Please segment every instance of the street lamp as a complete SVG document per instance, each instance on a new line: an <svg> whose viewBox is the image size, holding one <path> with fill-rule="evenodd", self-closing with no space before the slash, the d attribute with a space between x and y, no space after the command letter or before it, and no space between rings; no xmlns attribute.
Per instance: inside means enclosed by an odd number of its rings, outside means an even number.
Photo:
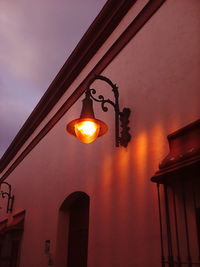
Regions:
<svg viewBox="0 0 200 267"><path fill-rule="evenodd" d="M107 131L108 127L103 121L96 119L94 114L93 107L93 100L100 103L103 111L106 112L108 111L106 104L110 104L114 108L115 114L115 139L116 147L122 146L127 147L127 146L131 139L131 135L130 135L128 126L130 113L131 112L129 108L124 108L120 112L119 103L119 96L118 87L114 84L113 84L111 80L104 76L100 75L96 75L91 79L85 92L85 97L83 100L83 104L81 113L80 118L74 120L67 124L66 130L72 135L76 137L82 142L87 144L92 142L98 137L104 135ZM96 80L101 80L105 82L111 86L115 101L109 99L105 99L103 95L99 95L98 98L95 98L96 90L89 86ZM121 127L121 133L120 130L120 125Z"/></svg>

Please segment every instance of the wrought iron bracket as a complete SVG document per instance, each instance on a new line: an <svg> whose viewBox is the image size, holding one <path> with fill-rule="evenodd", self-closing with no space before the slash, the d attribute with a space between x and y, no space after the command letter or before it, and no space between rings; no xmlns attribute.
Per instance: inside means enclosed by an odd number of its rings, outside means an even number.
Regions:
<svg viewBox="0 0 200 267"><path fill-rule="evenodd" d="M129 122L129 118L131 111L129 108L123 108L122 112L121 110L120 112L119 101L119 93L118 88L115 83L114 85L110 79L104 76L100 75L95 75L90 81L87 89L86 90L87 92L94 101L101 103L101 107L104 112L108 112L108 106L107 108L106 104L110 104L114 109L115 113L115 137L116 147L122 146L126 148L131 139L131 134L129 133L130 127L128 126ZM91 84L96 80L101 80L107 83L107 84L111 86L114 97L114 101L110 100L109 98L105 99L103 95L98 95L97 99L94 95L96 94L96 90L92 88L90 88ZM121 132L120 129L120 125L121 127Z"/></svg>
<svg viewBox="0 0 200 267"><path fill-rule="evenodd" d="M11 213L13 209L14 197L14 195L12 195L11 190L11 185L9 183L5 182L0 182L0 186L1 185L3 184L7 186L8 190L9 191L5 191L1 190L0 193L2 197L3 198L7 197L7 213Z"/></svg>

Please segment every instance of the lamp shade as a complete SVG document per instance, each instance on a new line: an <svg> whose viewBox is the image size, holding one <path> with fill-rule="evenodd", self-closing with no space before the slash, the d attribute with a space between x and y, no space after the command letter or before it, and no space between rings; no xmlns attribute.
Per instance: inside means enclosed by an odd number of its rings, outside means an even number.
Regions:
<svg viewBox="0 0 200 267"><path fill-rule="evenodd" d="M95 118L93 108L93 102L88 93L86 91L86 96L84 100L83 101L83 105L81 113L80 118L74 120L69 123L66 128L68 132L76 137L82 142L87 144L93 142L96 138L101 136L105 134L106 133L108 128L106 124L103 122Z"/></svg>

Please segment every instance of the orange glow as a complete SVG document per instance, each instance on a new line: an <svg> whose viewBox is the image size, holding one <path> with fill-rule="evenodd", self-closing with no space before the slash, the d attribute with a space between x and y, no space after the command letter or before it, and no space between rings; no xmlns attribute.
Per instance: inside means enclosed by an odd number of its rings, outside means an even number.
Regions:
<svg viewBox="0 0 200 267"><path fill-rule="evenodd" d="M150 136L151 142L150 147L151 145L151 160L152 166L156 171L158 167L158 162L160 163L163 158L168 154L168 144L166 136L166 131L168 130L164 129L164 128L163 124L158 122L157 124L154 124L154 126L151 131Z"/></svg>
<svg viewBox="0 0 200 267"><path fill-rule="evenodd" d="M117 172L119 177L118 181L118 185L120 189L120 193L121 197L120 198L119 205L123 205L127 200L127 191L130 190L130 181L129 177L130 173L130 153L126 153L128 152L124 149L119 149L116 154L116 162L118 163L116 167L117 168Z"/></svg>
<svg viewBox="0 0 200 267"><path fill-rule="evenodd" d="M106 133L108 128L106 124L103 122L97 119L93 118L80 118L74 120L69 123L68 124L66 128L67 132L76 137L82 142L86 144L88 144L94 141L96 138L101 136L105 134Z"/></svg>
<svg viewBox="0 0 200 267"><path fill-rule="evenodd" d="M146 133L145 132L141 132L137 137L136 142L135 140L135 145L134 152L135 150L134 156L134 160L136 164L135 166L135 170L139 178L137 181L141 184L140 188L142 188L143 185L144 187L144 181L145 181L147 176L148 152L148 138Z"/></svg>
<svg viewBox="0 0 200 267"><path fill-rule="evenodd" d="M100 126L98 123L93 120L89 119L81 119L74 125L75 129L75 132L78 139L82 142L87 144L92 142L97 138L99 134Z"/></svg>

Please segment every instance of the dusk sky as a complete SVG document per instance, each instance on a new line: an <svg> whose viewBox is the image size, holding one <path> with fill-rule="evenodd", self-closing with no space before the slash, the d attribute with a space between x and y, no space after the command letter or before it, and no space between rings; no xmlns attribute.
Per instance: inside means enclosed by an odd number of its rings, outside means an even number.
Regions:
<svg viewBox="0 0 200 267"><path fill-rule="evenodd" d="M52 81L83 35L102 8L107 0L7 0L0 0L0 158L6 150Z"/></svg>

